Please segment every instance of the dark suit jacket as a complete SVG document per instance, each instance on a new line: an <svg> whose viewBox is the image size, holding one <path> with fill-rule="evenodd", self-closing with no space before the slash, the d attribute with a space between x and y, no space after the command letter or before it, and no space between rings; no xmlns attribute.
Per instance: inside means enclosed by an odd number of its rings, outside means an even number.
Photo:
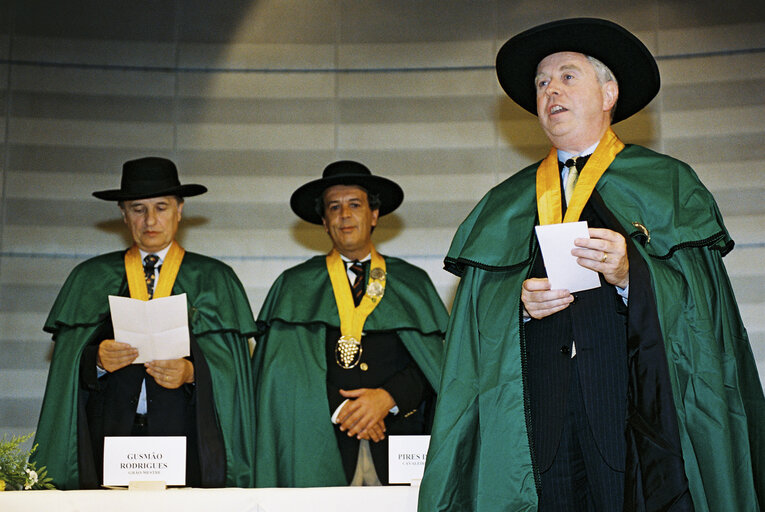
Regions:
<svg viewBox="0 0 765 512"><path fill-rule="evenodd" d="M327 368L327 390L331 415L345 399L339 393L339 389L382 388L390 393L399 409L398 415L389 414L385 419L386 429L386 439L378 443L370 442L370 448L378 477L383 484L388 484L388 447L387 436L425 434L429 432L429 403L434 395L432 388L395 332L369 332L362 339L363 349L359 365L347 370L340 367L335 360L335 346L340 334L338 329L328 328L326 340ZM335 425L335 432L348 482L352 479L355 471L360 441L349 437ZM361 363L366 363L366 370L361 369Z"/></svg>
<svg viewBox="0 0 765 512"><path fill-rule="evenodd" d="M600 274L601 288L574 293L575 301L565 310L540 320L531 320L525 323L527 374L535 456L539 470L544 471L550 467L556 454L566 410L571 368L571 342L575 340L576 360L586 412L597 445L603 458L613 469L623 471L625 464L625 433L627 398L626 306L613 285L607 284ZM580 218L588 221L589 227L602 227L604 223L587 204ZM531 277L546 277L541 255L537 253Z"/></svg>
<svg viewBox="0 0 765 512"><path fill-rule="evenodd" d="M133 364L97 379L96 364L97 349L101 340L114 338L110 322L105 322L101 331L84 350L80 363L81 396L86 414L81 414L80 432L89 432L87 436L80 435L81 483L82 488L98 488L102 481L104 436L133 436L133 426L142 382L145 378L147 395L147 427L144 435L157 436L185 436L187 440L186 486L222 486L225 479L225 471L219 460L223 457L223 447L211 402L209 369L193 336L190 337L191 351L195 367L195 385L188 384L172 390L159 386L151 376L147 374L142 364ZM212 466L216 468L212 473L207 471L204 481L201 475L199 458L200 442L197 426L201 423L203 430L216 432L214 436L207 436L204 448L207 457L216 459ZM200 387L203 403L198 411L198 387ZM95 465L87 464L87 460L93 460ZM217 441L210 443L210 437Z"/></svg>

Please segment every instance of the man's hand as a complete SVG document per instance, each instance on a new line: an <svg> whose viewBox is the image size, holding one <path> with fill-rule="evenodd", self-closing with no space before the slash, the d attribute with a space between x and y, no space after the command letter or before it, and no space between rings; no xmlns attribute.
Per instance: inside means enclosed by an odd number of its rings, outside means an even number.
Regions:
<svg viewBox="0 0 765 512"><path fill-rule="evenodd" d="M524 306L524 317L529 318L540 319L558 312L566 308L573 302L574 298L572 294L566 290L552 290L548 278L532 278L524 281L522 287L521 299Z"/></svg>
<svg viewBox="0 0 765 512"><path fill-rule="evenodd" d="M390 409L396 405L394 400L388 392L381 388L362 388L347 391L341 389L340 393L343 397L351 399L341 410L337 419L341 431L346 431L349 437L355 436L359 439L367 438L377 441L383 439L385 430L383 421Z"/></svg>
<svg viewBox="0 0 765 512"><path fill-rule="evenodd" d="M383 419L381 421L369 428L367 430L365 433L359 434L358 439L366 439L370 440L374 442L379 442L385 439L386 428Z"/></svg>
<svg viewBox="0 0 765 512"><path fill-rule="evenodd" d="M577 248L571 250L571 254L577 257L577 262L584 267L602 273L608 283L623 289L629 284L629 265L627 255L626 241L622 235L609 229L589 228L590 239L579 238L574 241Z"/></svg>
<svg viewBox="0 0 765 512"><path fill-rule="evenodd" d="M181 358L169 360L156 360L145 363L147 373L154 378L157 384L168 389L176 389L186 383L190 383L194 382L194 367L192 362L186 359Z"/></svg>
<svg viewBox="0 0 765 512"><path fill-rule="evenodd" d="M102 341L99 345L97 356L97 365L110 373L129 365L138 357L138 350L129 344L117 342L113 339L107 339Z"/></svg>

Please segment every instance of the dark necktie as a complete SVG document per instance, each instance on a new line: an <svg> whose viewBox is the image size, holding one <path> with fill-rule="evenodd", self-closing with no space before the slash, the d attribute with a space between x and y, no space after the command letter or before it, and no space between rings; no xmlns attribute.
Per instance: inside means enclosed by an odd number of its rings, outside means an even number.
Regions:
<svg viewBox="0 0 765 512"><path fill-rule="evenodd" d="M155 254L150 254L144 257L144 269L145 277L149 299L153 297L154 288L155 280L155 268L156 264L159 260L159 257Z"/></svg>
<svg viewBox="0 0 765 512"><path fill-rule="evenodd" d="M350 266L349 270L354 273L356 277L351 287L353 297L355 306L359 306L364 294L364 281L365 273L363 264L355 259Z"/></svg>

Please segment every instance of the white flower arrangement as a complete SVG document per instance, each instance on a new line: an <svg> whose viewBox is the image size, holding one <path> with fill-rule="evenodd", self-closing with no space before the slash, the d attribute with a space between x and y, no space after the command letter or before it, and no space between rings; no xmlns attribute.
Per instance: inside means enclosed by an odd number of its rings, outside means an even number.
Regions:
<svg viewBox="0 0 765 512"><path fill-rule="evenodd" d="M29 463L29 456L36 450L36 445L29 451L21 450L20 445L30 439L33 433L23 436L13 436L8 440L4 434L0 442L0 491L21 490L54 489L51 478L47 476L47 471L44 466L38 470L34 462Z"/></svg>

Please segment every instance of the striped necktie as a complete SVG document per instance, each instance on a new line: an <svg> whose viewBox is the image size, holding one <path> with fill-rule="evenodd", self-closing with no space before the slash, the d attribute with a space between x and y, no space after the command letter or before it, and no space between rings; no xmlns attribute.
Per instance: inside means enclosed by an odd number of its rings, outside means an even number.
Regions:
<svg viewBox="0 0 765 512"><path fill-rule="evenodd" d="M348 269L356 275L356 276L351 288L355 306L359 306L364 294L364 281L365 273L363 264L357 260L354 260Z"/></svg>
<svg viewBox="0 0 765 512"><path fill-rule="evenodd" d="M150 300L153 296L155 280L155 268L156 264L159 260L159 257L155 254L150 254L144 257L144 271L147 288L149 298Z"/></svg>

